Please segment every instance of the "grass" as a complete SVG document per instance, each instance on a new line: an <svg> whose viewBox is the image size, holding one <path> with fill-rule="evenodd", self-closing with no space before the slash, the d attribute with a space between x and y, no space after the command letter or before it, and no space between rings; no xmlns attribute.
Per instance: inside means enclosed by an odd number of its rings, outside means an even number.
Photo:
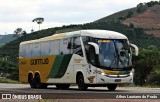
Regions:
<svg viewBox="0 0 160 102"><path fill-rule="evenodd" d="M0 78L0 83L11 83L15 84L19 84L21 83L15 80L8 79L4 78Z"/></svg>
<svg viewBox="0 0 160 102"><path fill-rule="evenodd" d="M118 85L121 87L131 87L144 88L160 88L160 85L145 85L141 86L139 85L135 85L123 84Z"/></svg>
<svg viewBox="0 0 160 102"><path fill-rule="evenodd" d="M160 86L156 85L146 85L142 86L136 86L134 87L138 87L151 88L160 88Z"/></svg>
<svg viewBox="0 0 160 102"><path fill-rule="evenodd" d="M156 85L142 85L144 86L136 85L133 86L127 85L121 87L131 87L144 88L160 88L160 86Z"/></svg>

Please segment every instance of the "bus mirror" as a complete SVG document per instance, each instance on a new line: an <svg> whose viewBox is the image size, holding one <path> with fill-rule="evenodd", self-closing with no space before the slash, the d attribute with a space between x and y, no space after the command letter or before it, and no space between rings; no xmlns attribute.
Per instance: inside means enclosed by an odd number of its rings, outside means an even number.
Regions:
<svg viewBox="0 0 160 102"><path fill-rule="evenodd" d="M130 48L131 47L135 49L135 55L138 56L139 52L139 50L137 46L133 44L130 44Z"/></svg>
<svg viewBox="0 0 160 102"><path fill-rule="evenodd" d="M90 42L88 42L88 44L94 46L95 50L95 53L98 54L99 54L99 47L96 43Z"/></svg>
<svg viewBox="0 0 160 102"><path fill-rule="evenodd" d="M71 49L71 43L69 41L67 48L70 49Z"/></svg>

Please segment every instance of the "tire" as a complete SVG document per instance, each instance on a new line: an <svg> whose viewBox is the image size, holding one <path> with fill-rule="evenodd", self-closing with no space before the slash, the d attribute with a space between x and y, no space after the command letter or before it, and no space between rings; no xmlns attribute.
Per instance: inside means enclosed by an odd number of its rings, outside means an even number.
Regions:
<svg viewBox="0 0 160 102"><path fill-rule="evenodd" d="M40 76L39 75L35 75L34 79L35 87L35 88L39 89L43 87L42 86L40 79Z"/></svg>
<svg viewBox="0 0 160 102"><path fill-rule="evenodd" d="M114 91L117 87L117 84L108 84L107 87L110 91Z"/></svg>
<svg viewBox="0 0 160 102"><path fill-rule="evenodd" d="M34 80L33 75L29 75L28 78L28 83L29 83L31 88L35 88Z"/></svg>
<svg viewBox="0 0 160 102"><path fill-rule="evenodd" d="M77 79L77 82L79 90L87 90L88 86L85 84L83 75L81 74L80 74Z"/></svg>

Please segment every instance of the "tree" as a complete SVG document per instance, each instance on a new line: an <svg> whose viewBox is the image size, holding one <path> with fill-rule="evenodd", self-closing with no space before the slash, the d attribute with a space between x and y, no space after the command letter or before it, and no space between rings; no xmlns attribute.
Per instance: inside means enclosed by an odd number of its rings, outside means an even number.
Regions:
<svg viewBox="0 0 160 102"><path fill-rule="evenodd" d="M128 39L132 41L136 39L136 35L134 30L129 28L127 30L126 28L125 34L128 38Z"/></svg>
<svg viewBox="0 0 160 102"><path fill-rule="evenodd" d="M14 37L19 38L21 36L23 36L27 34L26 31L21 28L16 28L18 29L14 30Z"/></svg>
<svg viewBox="0 0 160 102"><path fill-rule="evenodd" d="M133 55L133 59L134 57L133 62L135 70L134 76L135 76L134 80L135 84L143 86L141 85L143 85L147 82L149 83L147 84L152 84L155 79L157 80L157 78L159 82L158 83L160 83L159 77L160 75L160 60L159 56L160 54L159 50L152 50L144 49L140 49L140 51L139 56L135 58ZM154 73L154 77L153 75ZM156 83L155 81L154 83ZM158 85L160 84L156 84Z"/></svg>
<svg viewBox="0 0 160 102"><path fill-rule="evenodd" d="M126 18L129 18L133 16L133 12L131 11L130 10L126 16Z"/></svg>
<svg viewBox="0 0 160 102"><path fill-rule="evenodd" d="M134 28L134 24L132 23L130 23L129 26L129 28L133 29Z"/></svg>
<svg viewBox="0 0 160 102"><path fill-rule="evenodd" d="M118 17L118 20L126 20L126 17L125 17L121 16L123 17Z"/></svg>
<svg viewBox="0 0 160 102"><path fill-rule="evenodd" d="M27 34L28 33L24 30L22 33L22 36L26 36Z"/></svg>
<svg viewBox="0 0 160 102"><path fill-rule="evenodd" d="M37 22L38 25L39 23L39 31L40 29L40 23L41 25L44 21L44 18L38 17L40 18L36 18L31 21L33 22Z"/></svg>

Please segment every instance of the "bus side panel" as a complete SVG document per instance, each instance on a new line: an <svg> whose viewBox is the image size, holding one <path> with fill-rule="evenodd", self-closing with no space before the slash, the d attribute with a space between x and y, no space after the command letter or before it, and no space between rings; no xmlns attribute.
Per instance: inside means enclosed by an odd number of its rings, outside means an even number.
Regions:
<svg viewBox="0 0 160 102"><path fill-rule="evenodd" d="M72 55L73 54L68 54L66 55L59 55L57 56L50 72L48 76L49 79L51 79L47 82L50 83L63 83L63 78L66 73L66 71L67 71L69 67L69 63L71 59Z"/></svg>
<svg viewBox="0 0 160 102"><path fill-rule="evenodd" d="M29 59L27 58L19 58L19 81L22 82L28 82L28 75L29 71L30 71L32 70L26 67L29 66L28 61L29 63ZM33 70L32 72L34 72Z"/></svg>
<svg viewBox="0 0 160 102"><path fill-rule="evenodd" d="M19 61L19 80L22 82L28 82L28 74L31 72L33 75L33 77L36 72L39 73L41 80L42 83L46 83L48 80L48 76L55 61L56 56L43 56L41 57L25 58L20 58Z"/></svg>

